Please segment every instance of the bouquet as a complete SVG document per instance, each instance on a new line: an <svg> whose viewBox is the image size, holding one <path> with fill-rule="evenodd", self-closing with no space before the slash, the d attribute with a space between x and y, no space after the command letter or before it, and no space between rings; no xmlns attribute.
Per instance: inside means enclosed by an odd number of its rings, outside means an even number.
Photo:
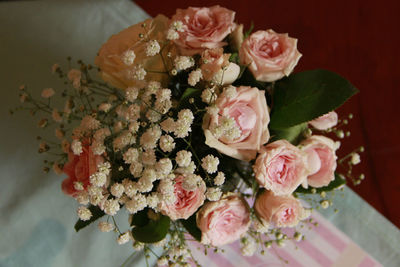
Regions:
<svg viewBox="0 0 400 267"><path fill-rule="evenodd" d="M334 110L357 92L354 86L340 76L330 71L319 69L291 74L302 55L297 49L297 39L271 30L244 31L243 26L235 22L235 12L219 6L179 9L171 19L161 15L130 27L111 37L100 49L95 60L96 67L78 60L75 64L69 57L67 69L57 64L53 65L52 72L64 80L65 88L45 88L39 97L34 97L25 85L21 87L20 99L24 106L16 109L27 109L33 114L42 114L38 124L42 128L55 130L56 140L40 137L39 153L48 153L53 158L45 161L45 171L53 170L64 177L61 191L78 201L76 232L95 222L101 232L114 232L118 244L132 243L135 250L143 250L147 258L154 254L158 259L158 265L200 265L192 256L188 241L195 240L207 250L222 251L221 246L236 241L240 242L243 255L250 256L256 252L263 253L274 244L283 245L287 240L302 241L301 227L313 223L309 216L313 208L327 208L332 205L331 195L349 180L358 183L364 178L352 176L352 166L360 161L361 148L356 149L340 160L335 154L341 143L332 139L350 135L342 129L351 117L340 120ZM119 226L117 213L129 212L129 227L123 229ZM161 255L154 252L151 245L162 246ZM287 227L294 228L290 236L281 230ZM64 101L60 102L53 100L57 95ZM338 163L343 172L336 171Z"/></svg>

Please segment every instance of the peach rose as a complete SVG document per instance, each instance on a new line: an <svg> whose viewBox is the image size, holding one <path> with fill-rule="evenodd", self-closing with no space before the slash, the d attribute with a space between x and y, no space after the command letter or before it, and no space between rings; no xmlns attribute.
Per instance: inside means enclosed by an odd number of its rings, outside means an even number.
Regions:
<svg viewBox="0 0 400 267"><path fill-rule="evenodd" d="M289 75L293 70L301 56L302 56L297 49L297 39L291 38L286 34L280 34L276 33L272 30L268 30L266 31L258 31L251 34L248 38L244 40L239 51L240 62L244 65L248 65L250 70L254 76L256 80L267 82L275 81Z"/></svg>
<svg viewBox="0 0 400 267"><path fill-rule="evenodd" d="M176 13L171 20L172 22L179 21L183 22L183 27L182 31L178 31L180 37L174 41L178 47L182 55L192 55L203 52L202 50L222 47L228 43L222 41L230 33L231 33L235 26L234 20L235 12L217 5L209 8L203 7L204 8L190 7L187 9L177 9Z"/></svg>
<svg viewBox="0 0 400 267"><path fill-rule="evenodd" d="M250 210L246 201L237 195L231 194L225 196L218 201L207 202L199 211L197 214L197 225L202 232L201 243L205 244L209 244L213 246L219 246L230 243L240 238L240 236L248 230L250 223Z"/></svg>
<svg viewBox="0 0 400 267"><path fill-rule="evenodd" d="M272 191L265 191L256 198L254 206L257 215L265 225L273 224L274 226L281 227L293 227L297 225L299 221L305 219L309 215L302 206L299 200L298 200L291 195L287 196L278 196L274 195Z"/></svg>
<svg viewBox="0 0 400 267"><path fill-rule="evenodd" d="M175 204L167 204L161 201L160 207L161 213L169 217L173 220L183 219L187 219L196 212L199 207L204 203L205 197L206 186L203 181L196 189L192 191L188 191L183 188L183 184L185 177L184 175L177 175L175 179L174 192L176 199Z"/></svg>
<svg viewBox="0 0 400 267"><path fill-rule="evenodd" d="M300 145L301 149L307 153L307 157L308 167L310 172L308 177L307 182L310 186L317 187L327 186L335 178L334 173L337 165L336 161L337 157L335 154L336 148L335 143L333 140L323 136L314 135L303 141Z"/></svg>
<svg viewBox="0 0 400 267"><path fill-rule="evenodd" d="M334 111L332 111L315 119L309 122L310 125L319 130L326 130L333 127L337 125L338 121L338 116L336 112Z"/></svg>
<svg viewBox="0 0 400 267"><path fill-rule="evenodd" d="M147 56L145 50L147 45L147 41L153 40L157 40L161 47L167 41L165 33L168 28L169 19L163 15L159 15L153 19L148 19L143 22L134 25L110 37L108 41L101 47L95 60L95 64L101 69L101 75L103 79L118 88L124 89L130 86L143 86L145 81L140 78L135 76L135 71L139 69L140 65L146 70L165 72L166 70L160 55L151 56ZM146 80L153 80L161 82L166 85L168 81L168 75L159 73L147 72L145 76ZM167 46L161 51L165 59L168 51L175 55L174 46ZM145 29L141 26L145 24Z"/></svg>
<svg viewBox="0 0 400 267"><path fill-rule="evenodd" d="M229 90L226 90L216 99L215 106L219 110L211 115L207 113L204 117L203 122L203 128L207 145L216 149L222 153L237 159L248 161L255 158L258 151L262 145L269 141L269 137L268 124L270 119L266 100L264 92L256 88L242 86L238 88L231 86ZM230 121L231 128L224 127Z"/></svg>
<svg viewBox="0 0 400 267"><path fill-rule="evenodd" d="M68 176L62 183L62 190L66 195L74 196L79 192L75 189L74 182L81 182L85 191L90 184L90 176L96 172L99 164L103 162L103 157L99 155L94 155L89 145L83 145L82 149L82 153L80 155L76 155L70 150L68 153L68 162L64 165L63 170Z"/></svg>
<svg viewBox="0 0 400 267"><path fill-rule="evenodd" d="M299 185L306 181L308 173L307 164L306 166L307 158L307 154L285 140L278 140L263 147L260 152L253 167L256 179L260 185L278 195L289 195L294 192Z"/></svg>

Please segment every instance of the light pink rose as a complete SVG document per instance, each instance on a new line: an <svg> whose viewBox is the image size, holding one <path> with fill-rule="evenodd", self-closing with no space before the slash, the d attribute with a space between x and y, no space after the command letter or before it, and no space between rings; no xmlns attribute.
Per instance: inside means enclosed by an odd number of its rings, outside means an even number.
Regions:
<svg viewBox="0 0 400 267"><path fill-rule="evenodd" d="M147 40L156 40L164 47L163 43L167 43L166 34L168 27L169 19L163 15L159 15L152 19L148 19L143 22L133 25L126 29L110 37L108 41L102 45L95 60L95 64L101 69L101 75L104 80L117 88L126 89L127 87L134 86L140 87L145 85L145 81L136 79L134 74L140 64L145 70L149 70L162 72L166 72L161 56L157 55L153 56L147 56L145 52L147 44ZM162 82L165 86L168 82L168 75L163 73L147 72L145 79ZM162 53L165 59L169 52L172 56L176 55L175 45L167 45L162 49ZM130 58L125 55L130 54ZM144 29L142 25L146 26Z"/></svg>
<svg viewBox="0 0 400 267"><path fill-rule="evenodd" d="M289 195L293 193L299 185L306 181L308 171L306 163L307 161L307 154L285 140L278 140L263 147L260 152L253 167L256 179L260 185L278 195Z"/></svg>
<svg viewBox="0 0 400 267"><path fill-rule="evenodd" d="M310 125L319 130L326 130L333 127L337 125L338 121L338 116L336 112L334 111L332 111L315 119L309 122Z"/></svg>
<svg viewBox="0 0 400 267"><path fill-rule="evenodd" d="M277 227L293 227L297 225L299 221L305 219L309 214L304 209L299 201L291 195L285 196L279 196L275 195L270 191L265 191L259 195L256 200L254 206L257 215L265 225L272 224Z"/></svg>
<svg viewBox="0 0 400 267"><path fill-rule="evenodd" d="M307 153L307 157L308 167L310 172L308 177L307 182L310 186L317 187L327 186L335 178L334 173L337 166L336 159L337 161L337 156L335 154L336 149L335 142L327 137L323 136L314 135L303 141L300 145L301 149Z"/></svg>
<svg viewBox="0 0 400 267"><path fill-rule="evenodd" d="M217 99L215 103L218 112L211 115L207 113L204 117L203 122L203 128L205 135L207 145L216 149L222 153L237 159L249 161L255 158L258 151L262 145L269 141L269 137L268 124L270 120L268 110L266 99L263 91L256 88L242 86L237 88L231 86L232 92L224 91ZM231 139L226 135L218 136L218 130L226 117L233 118L236 129L240 129L237 138Z"/></svg>
<svg viewBox="0 0 400 267"><path fill-rule="evenodd" d="M218 201L207 202L199 211L197 214L197 225L202 232L201 243L205 244L209 244L213 246L219 246L230 243L238 239L248 230L250 223L250 210L246 201L239 196L231 194L225 196Z"/></svg>
<svg viewBox="0 0 400 267"><path fill-rule="evenodd" d="M180 37L174 41L178 47L182 55L192 55L203 52L202 50L222 47L228 43L222 41L230 33L231 33L235 26L234 20L235 12L217 5L209 8L203 7L204 8L190 7L187 9L177 9L176 13L171 20L172 22L179 21L183 22L183 31L178 31Z"/></svg>
<svg viewBox="0 0 400 267"><path fill-rule="evenodd" d="M167 216L172 220L187 219L196 212L199 207L204 203L205 197L206 186L204 182L199 185L195 190L191 191L186 190L183 188L183 184L185 177L184 175L177 175L175 179L174 192L176 199L175 203L171 205L163 202L161 202L160 207L161 213Z"/></svg>
<svg viewBox="0 0 400 267"><path fill-rule="evenodd" d="M302 56L297 49L297 39L291 38L286 34L280 34L276 33L272 30L268 30L266 31L258 31L251 34L248 38L243 41L239 54L240 60L243 65L248 65L250 70L256 79L260 81L269 82L275 81L289 75L293 70L301 56Z"/></svg>
<svg viewBox="0 0 400 267"><path fill-rule="evenodd" d="M74 197L79 191L75 190L74 183L77 182L81 182L85 191L90 184L90 176L97 171L97 166L103 162L103 157L99 155L94 155L90 147L87 143L82 145L82 152L80 155L76 155L69 149L68 156L68 162L64 166L62 171L68 175L68 178L64 179L62 183L62 191L66 194Z"/></svg>

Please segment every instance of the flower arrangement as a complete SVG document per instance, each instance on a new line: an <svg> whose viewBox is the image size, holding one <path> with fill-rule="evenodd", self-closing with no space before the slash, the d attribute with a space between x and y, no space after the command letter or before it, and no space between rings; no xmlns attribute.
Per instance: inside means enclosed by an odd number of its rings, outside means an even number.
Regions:
<svg viewBox="0 0 400 267"><path fill-rule="evenodd" d="M76 232L96 221L101 232L115 232L118 244L132 243L135 250L143 250L148 257L151 253L157 256L159 265L188 265L188 258L198 265L188 246L188 240L197 240L207 249L221 251L220 246L239 240L244 255L250 256L257 251L262 253L274 243L281 245L288 239L299 241L303 239L300 226L313 222L309 217L312 208L327 208L332 204L329 196L349 179L358 184L364 175L354 178L351 167L360 161L359 153L363 148L357 149L340 160L335 154L341 143L330 138L334 136L340 139L346 136L341 128L349 119L339 120L335 110L357 91L347 80L327 70L313 70L291 74L302 55L297 49L297 39L269 30L244 33L243 26L235 22L235 12L219 6L214 7L179 9L171 19L161 15L130 27L111 37L101 48L95 60L98 69L79 60L76 68L69 57L67 72L56 63L51 71L65 81L65 90L47 88L42 91L41 99L33 97L26 86L21 87L20 99L24 106L16 109L27 109L34 114L41 112L46 116L39 120L39 127L47 129L54 127L58 142L39 137L40 143L39 152L58 156L55 160L45 160L45 172L53 168L55 172L67 177L62 183L62 191L78 201ZM128 230L119 228L117 215L122 209L130 214ZM62 108L57 108L52 99L58 95L65 100ZM152 244L164 247L161 255L156 254L151 248ZM286 235L280 230L287 227L295 228L293 236ZM343 166L344 174L336 172L338 163Z"/></svg>

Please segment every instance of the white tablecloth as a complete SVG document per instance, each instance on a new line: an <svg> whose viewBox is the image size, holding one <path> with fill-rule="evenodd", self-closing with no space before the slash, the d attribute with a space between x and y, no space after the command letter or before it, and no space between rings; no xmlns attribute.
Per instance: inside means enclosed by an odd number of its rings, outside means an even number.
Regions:
<svg viewBox="0 0 400 267"><path fill-rule="evenodd" d="M59 93L62 89L62 85L57 78L50 75L50 68L53 63L65 63L65 57L70 56L92 63L97 51L110 35L128 26L146 18L147 14L129 0L97 0L93 1L56 1L0 2L0 109L1 125L0 138L1 142L0 163L0 266L120 266L133 251L130 245L118 246L112 233L101 234L94 225L76 234L73 228L76 218L76 202L60 192L62 177L51 173L43 174L41 161L46 158L37 154L37 144L35 136L43 133L26 113L18 113L12 116L8 116L8 109L18 104L18 86L25 83L38 95L44 87L52 87ZM331 211L322 212L328 219L385 266L400 266L400 231L350 190L346 189L344 198L338 196L335 203L341 212L336 214ZM143 259L140 255L134 259L134 266L146 266ZM120 223L124 224L125 218L120 218Z"/></svg>

